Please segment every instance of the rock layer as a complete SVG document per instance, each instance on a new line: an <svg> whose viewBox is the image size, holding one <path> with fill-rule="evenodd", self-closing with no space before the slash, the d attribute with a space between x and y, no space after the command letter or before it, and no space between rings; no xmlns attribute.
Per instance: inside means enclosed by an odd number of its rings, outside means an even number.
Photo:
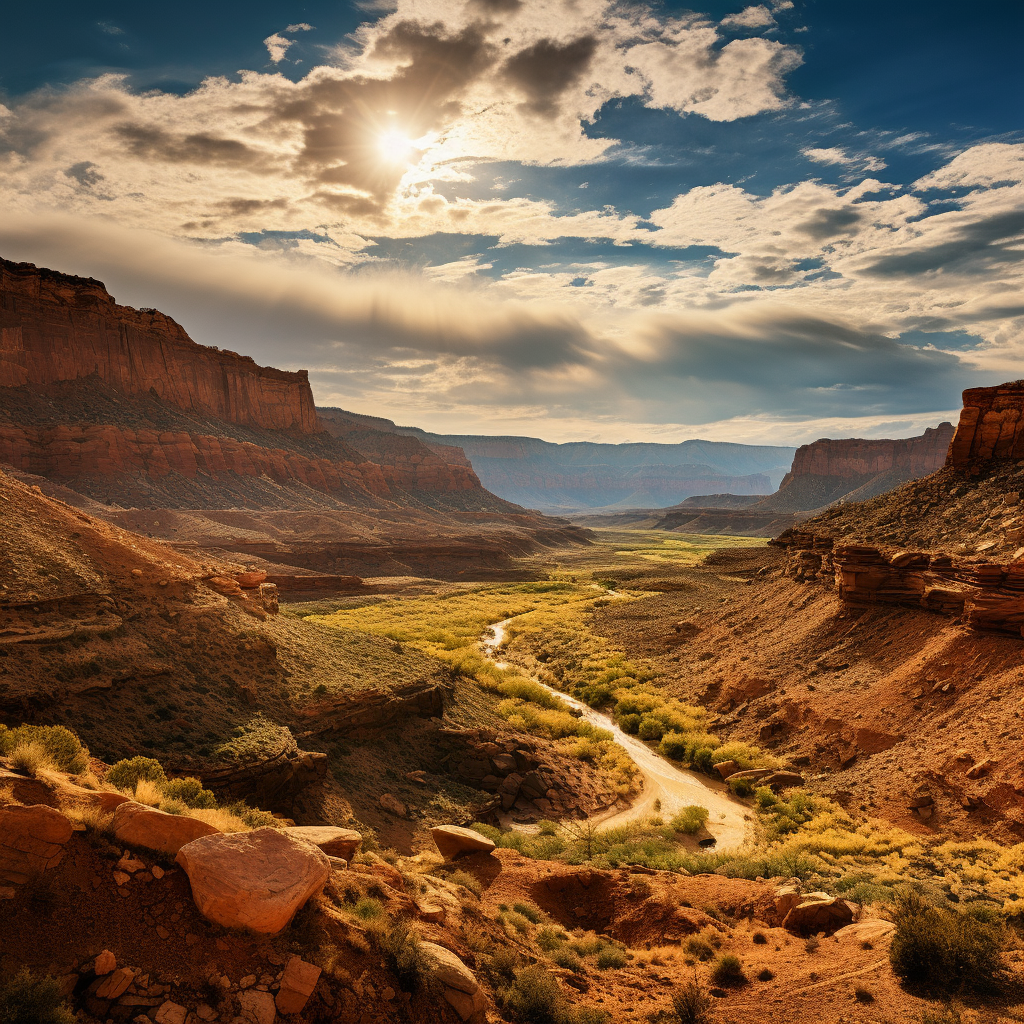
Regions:
<svg viewBox="0 0 1024 1024"><path fill-rule="evenodd" d="M194 343L175 321L154 309L135 309L117 304L100 281L67 275L26 264L0 260L0 387L52 383L96 374L126 394L152 391L176 407L243 425L314 433L320 429L306 371L291 372L258 366L251 358Z"/></svg>
<svg viewBox="0 0 1024 1024"><path fill-rule="evenodd" d="M963 392L963 406L955 436L949 448L947 465L957 469L977 472L987 461L995 459L1024 460L1024 379L993 387L969 389Z"/></svg>

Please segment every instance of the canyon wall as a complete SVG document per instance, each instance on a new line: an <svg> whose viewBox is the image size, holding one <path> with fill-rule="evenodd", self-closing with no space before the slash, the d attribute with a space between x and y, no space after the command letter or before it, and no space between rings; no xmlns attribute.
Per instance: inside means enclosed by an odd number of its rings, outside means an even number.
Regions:
<svg viewBox="0 0 1024 1024"><path fill-rule="evenodd" d="M96 375L126 394L154 391L161 399L185 411L214 417L239 425L313 433L320 430L306 371L290 372L258 366L251 358L194 343L174 320L155 310L118 306L101 282L0 259L0 386L38 385Z"/></svg>
<svg viewBox="0 0 1024 1024"><path fill-rule="evenodd" d="M969 389L963 392L963 407L955 435L949 448L947 465L954 469L977 472L985 462L995 459L1024 460L1024 379L993 387Z"/></svg>
<svg viewBox="0 0 1024 1024"><path fill-rule="evenodd" d="M922 436L903 439L821 439L798 448L795 454L792 467L780 486L780 490L796 478L802 476L835 477L845 479L872 476L895 470L905 471L909 478L923 476L942 468L954 431L951 423L944 422L934 428L927 428Z"/></svg>
<svg viewBox="0 0 1024 1024"><path fill-rule="evenodd" d="M760 511L810 511L823 508L838 501L863 501L915 479L928 475L943 467L954 430L950 423L944 422L916 437L901 439L821 439L797 449L792 466L776 493L751 507Z"/></svg>

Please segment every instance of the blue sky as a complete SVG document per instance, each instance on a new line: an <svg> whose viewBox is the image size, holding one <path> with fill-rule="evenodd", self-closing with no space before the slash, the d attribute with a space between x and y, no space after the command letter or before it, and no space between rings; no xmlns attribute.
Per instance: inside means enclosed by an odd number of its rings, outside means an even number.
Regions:
<svg viewBox="0 0 1024 1024"><path fill-rule="evenodd" d="M398 0L393 4L51 4L45 22L24 6L5 20L0 79L0 254L102 278L121 302L161 307L195 337L280 366L308 367L318 400L447 432L523 432L554 439L679 440L693 436L787 444L825 436L909 434L956 412L961 388L1022 376L1024 320L1020 270L1024 222L1023 5L811 0L620 7L602 0Z"/></svg>

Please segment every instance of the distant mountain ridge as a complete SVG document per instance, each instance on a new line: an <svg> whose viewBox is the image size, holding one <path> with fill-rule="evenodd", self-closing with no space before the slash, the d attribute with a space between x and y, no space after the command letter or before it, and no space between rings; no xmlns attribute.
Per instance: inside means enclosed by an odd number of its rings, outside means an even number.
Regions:
<svg viewBox="0 0 1024 1024"><path fill-rule="evenodd" d="M511 502L546 512L559 513L588 510L666 507L694 495L723 492L751 495L769 495L788 471L796 449L792 447L760 446L698 440L669 444L646 442L614 444L591 442L556 443L523 436L443 435L337 409L318 408L320 419L354 433L362 426L416 438L440 454L460 448L485 488ZM351 443L351 432L343 435Z"/></svg>

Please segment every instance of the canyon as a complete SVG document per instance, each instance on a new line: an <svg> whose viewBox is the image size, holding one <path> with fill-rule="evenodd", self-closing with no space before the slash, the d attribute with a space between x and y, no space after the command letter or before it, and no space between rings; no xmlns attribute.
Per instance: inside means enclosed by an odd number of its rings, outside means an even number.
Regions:
<svg viewBox="0 0 1024 1024"><path fill-rule="evenodd" d="M552 523L486 491L462 451L363 425L352 431L317 413L306 372L260 367L250 358L193 342L181 326L156 310L119 306L99 281L0 260L0 464L48 492L118 522L131 509L173 510L189 522L187 530L152 515L149 534L207 549L273 556L273 563L325 572L376 571L386 562L392 572L433 562L441 573L478 556L495 566L537 544L583 542L583 533L565 523ZM240 534L220 510L248 510L252 516ZM339 569L338 550L348 544L354 555ZM284 515L289 526L282 532L276 513ZM364 516L353 528L351 512Z"/></svg>

